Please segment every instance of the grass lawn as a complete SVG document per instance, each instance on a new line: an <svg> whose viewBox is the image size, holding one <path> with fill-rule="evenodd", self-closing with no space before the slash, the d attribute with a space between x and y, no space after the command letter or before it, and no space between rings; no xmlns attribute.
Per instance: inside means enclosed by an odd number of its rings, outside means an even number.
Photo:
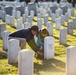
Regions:
<svg viewBox="0 0 76 75"><path fill-rule="evenodd" d="M55 23L53 23L53 36L55 40L54 49L55 49L54 52L55 50L55 55L54 59L47 60L43 60L37 59L38 58L34 57L34 75L65 75L66 74L65 70L66 72L65 67L66 69L66 48L69 46L73 46L71 45L76 46L76 29L73 30L73 35L67 35L67 44L65 45L60 45L59 42L59 30L56 30L55 25ZM18 73L18 68L17 64L8 64L8 59L6 58L4 58L0 56L0 75L17 75ZM11 32L13 32L17 29L11 27L8 25L6 25L6 29ZM37 17L34 17L33 24L34 25L38 24L37 23ZM2 48L2 41L0 38L0 51L4 51ZM62 28L67 28L67 23L66 21L63 26L60 27ZM75 17L75 13L71 18L70 17L68 21L73 21L71 20ZM28 43L26 47L29 49L31 48L28 46ZM49 21L51 21L51 19L49 16ZM47 28L44 26L43 24L43 28ZM6 23L4 22L3 22L4 24Z"/></svg>

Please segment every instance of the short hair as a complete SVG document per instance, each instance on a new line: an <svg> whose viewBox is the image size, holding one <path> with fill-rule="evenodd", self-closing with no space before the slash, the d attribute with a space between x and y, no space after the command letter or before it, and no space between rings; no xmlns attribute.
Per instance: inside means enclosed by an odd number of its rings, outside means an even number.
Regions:
<svg viewBox="0 0 76 75"><path fill-rule="evenodd" d="M32 25L31 30L38 32L38 26L33 26Z"/></svg>
<svg viewBox="0 0 76 75"><path fill-rule="evenodd" d="M48 29L42 29L41 32L43 34L49 34L47 30Z"/></svg>

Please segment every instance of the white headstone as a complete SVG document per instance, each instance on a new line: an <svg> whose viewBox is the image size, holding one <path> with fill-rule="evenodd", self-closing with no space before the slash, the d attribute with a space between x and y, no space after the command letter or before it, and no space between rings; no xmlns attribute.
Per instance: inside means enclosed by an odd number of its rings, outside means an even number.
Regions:
<svg viewBox="0 0 76 75"><path fill-rule="evenodd" d="M21 12L20 11L17 11L16 15L18 20L19 18L20 20Z"/></svg>
<svg viewBox="0 0 76 75"><path fill-rule="evenodd" d="M6 24L10 24L10 15L6 15Z"/></svg>
<svg viewBox="0 0 76 75"><path fill-rule="evenodd" d="M48 15L45 15L44 18L44 25L46 25L48 21Z"/></svg>
<svg viewBox="0 0 76 75"><path fill-rule="evenodd" d="M2 37L2 32L6 30L6 25L5 24L1 24L0 22L0 40Z"/></svg>
<svg viewBox="0 0 76 75"><path fill-rule="evenodd" d="M44 38L44 59L50 59L54 58L54 39L55 38L48 36Z"/></svg>
<svg viewBox="0 0 76 75"><path fill-rule="evenodd" d="M74 8L71 8L71 15L75 14L74 13Z"/></svg>
<svg viewBox="0 0 76 75"><path fill-rule="evenodd" d="M28 24L29 22L32 27L32 17L30 16L28 16Z"/></svg>
<svg viewBox="0 0 76 75"><path fill-rule="evenodd" d="M3 47L2 45L3 49L3 50L7 51L8 49L8 37L10 33L9 31L4 31L3 30L2 35Z"/></svg>
<svg viewBox="0 0 76 75"><path fill-rule="evenodd" d="M18 19L17 22L17 29L22 29L22 20Z"/></svg>
<svg viewBox="0 0 76 75"><path fill-rule="evenodd" d="M52 10L48 10L48 15L51 16L52 14Z"/></svg>
<svg viewBox="0 0 76 75"><path fill-rule="evenodd" d="M68 21L69 17L68 13L65 13L65 21Z"/></svg>
<svg viewBox="0 0 76 75"><path fill-rule="evenodd" d="M66 28L62 28L60 29L59 42L60 44L65 45L67 41L67 29Z"/></svg>
<svg viewBox="0 0 76 75"><path fill-rule="evenodd" d="M2 18L2 10L0 10L0 18Z"/></svg>
<svg viewBox="0 0 76 75"><path fill-rule="evenodd" d="M31 50L24 49L24 50L19 51L18 58L18 69L19 75L33 75L34 65L34 60L33 62L34 58L33 60L35 52Z"/></svg>
<svg viewBox="0 0 76 75"><path fill-rule="evenodd" d="M67 31L67 33L73 35L73 22L68 22Z"/></svg>
<svg viewBox="0 0 76 75"><path fill-rule="evenodd" d="M31 27L30 23L26 22L24 24L24 28L26 29L31 28Z"/></svg>
<svg viewBox="0 0 76 75"><path fill-rule="evenodd" d="M24 15L25 13L27 18L28 16L28 9L26 7Z"/></svg>
<svg viewBox="0 0 76 75"><path fill-rule="evenodd" d="M40 9L37 9L37 14L40 14Z"/></svg>
<svg viewBox="0 0 76 75"><path fill-rule="evenodd" d="M25 13L24 15L23 13L23 16L22 20L23 18L23 23L25 23L27 18Z"/></svg>
<svg viewBox="0 0 76 75"><path fill-rule="evenodd" d="M69 17L71 17L71 9L67 9L69 10L67 12Z"/></svg>
<svg viewBox="0 0 76 75"><path fill-rule="evenodd" d="M63 10L62 9L58 10L61 12L59 12L60 16L63 15Z"/></svg>
<svg viewBox="0 0 76 75"><path fill-rule="evenodd" d="M69 46L68 48L67 46L66 55L66 75L76 75L76 46Z"/></svg>
<svg viewBox="0 0 76 75"><path fill-rule="evenodd" d="M16 10L12 10L12 15L15 19L16 17Z"/></svg>
<svg viewBox="0 0 76 75"><path fill-rule="evenodd" d="M76 29L76 16L73 20L73 28Z"/></svg>
<svg viewBox="0 0 76 75"><path fill-rule="evenodd" d="M47 29L49 33L49 35L53 35L53 23L51 22L47 22Z"/></svg>
<svg viewBox="0 0 76 75"><path fill-rule="evenodd" d="M10 18L10 26L14 27L15 25L15 19L12 15Z"/></svg>
<svg viewBox="0 0 76 75"><path fill-rule="evenodd" d="M56 16L53 12L52 15L52 21L55 22Z"/></svg>
<svg viewBox="0 0 76 75"><path fill-rule="evenodd" d="M18 62L18 58L19 46L19 40L15 39L11 39L9 40L8 51L8 63L14 63Z"/></svg>
<svg viewBox="0 0 76 75"><path fill-rule="evenodd" d="M37 14L37 18L41 18L41 14Z"/></svg>
<svg viewBox="0 0 76 75"><path fill-rule="evenodd" d="M30 12L30 16L31 16L33 20L34 18L34 11L32 9Z"/></svg>
<svg viewBox="0 0 76 75"><path fill-rule="evenodd" d="M60 15L60 11L58 10L56 10L56 17L58 18Z"/></svg>
<svg viewBox="0 0 76 75"><path fill-rule="evenodd" d="M63 15L61 15L61 24L64 25L65 20L65 16Z"/></svg>
<svg viewBox="0 0 76 75"><path fill-rule="evenodd" d="M44 8L42 7L40 7L40 12L42 16L43 12Z"/></svg>
<svg viewBox="0 0 76 75"><path fill-rule="evenodd" d="M37 25L40 31L42 28L42 20L43 19L39 18L37 20Z"/></svg>
<svg viewBox="0 0 76 75"><path fill-rule="evenodd" d="M6 16L6 12L4 11L2 11L2 20L5 21Z"/></svg>
<svg viewBox="0 0 76 75"><path fill-rule="evenodd" d="M45 10L43 10L43 16L47 15L47 11Z"/></svg>
<svg viewBox="0 0 76 75"><path fill-rule="evenodd" d="M61 18L56 18L56 29L59 30L61 25Z"/></svg>

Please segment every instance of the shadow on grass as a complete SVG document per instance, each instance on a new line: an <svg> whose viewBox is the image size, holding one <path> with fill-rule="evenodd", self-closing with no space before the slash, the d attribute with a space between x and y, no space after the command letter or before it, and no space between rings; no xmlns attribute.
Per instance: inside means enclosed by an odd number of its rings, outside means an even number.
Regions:
<svg viewBox="0 0 76 75"><path fill-rule="evenodd" d="M17 28L14 26L10 26L15 29Z"/></svg>
<svg viewBox="0 0 76 75"><path fill-rule="evenodd" d="M4 60L2 59L6 59L8 58L4 56L0 56L0 59Z"/></svg>
<svg viewBox="0 0 76 75"><path fill-rule="evenodd" d="M35 65L34 69L36 70L35 73L39 75L40 70L42 73L42 71L45 72L65 72L64 68L65 70L65 63L59 60L55 59L50 59L52 60L42 60L42 64L35 63Z"/></svg>
<svg viewBox="0 0 76 75"><path fill-rule="evenodd" d="M59 39L59 37L53 36L55 39Z"/></svg>
<svg viewBox="0 0 76 75"><path fill-rule="evenodd" d="M37 20L33 19L34 22L37 22Z"/></svg>
<svg viewBox="0 0 76 75"><path fill-rule="evenodd" d="M76 37L76 35L74 35L72 36Z"/></svg>
<svg viewBox="0 0 76 75"><path fill-rule="evenodd" d="M71 42L71 40L69 39L67 39L67 42Z"/></svg>
<svg viewBox="0 0 76 75"><path fill-rule="evenodd" d="M71 45L66 44L63 46L67 47Z"/></svg>
<svg viewBox="0 0 76 75"><path fill-rule="evenodd" d="M67 28L67 26L65 25L62 26Z"/></svg>
<svg viewBox="0 0 76 75"><path fill-rule="evenodd" d="M18 63L11 63L13 64L9 64L18 68Z"/></svg>
<svg viewBox="0 0 76 75"><path fill-rule="evenodd" d="M16 29L16 26L11 26L12 28ZM7 25L10 26L9 24Z"/></svg>
<svg viewBox="0 0 76 75"><path fill-rule="evenodd" d="M53 20L49 20L47 21L51 21Z"/></svg>

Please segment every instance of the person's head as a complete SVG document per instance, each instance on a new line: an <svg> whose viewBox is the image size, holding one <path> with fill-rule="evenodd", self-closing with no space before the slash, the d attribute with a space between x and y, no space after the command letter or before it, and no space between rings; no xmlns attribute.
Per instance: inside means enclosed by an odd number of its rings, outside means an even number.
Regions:
<svg viewBox="0 0 76 75"><path fill-rule="evenodd" d="M42 29L41 31L41 35L44 37L48 36L49 34L47 30L48 29Z"/></svg>
<svg viewBox="0 0 76 75"><path fill-rule="evenodd" d="M32 26L31 28L31 32L34 36L35 35L38 33L38 26Z"/></svg>

